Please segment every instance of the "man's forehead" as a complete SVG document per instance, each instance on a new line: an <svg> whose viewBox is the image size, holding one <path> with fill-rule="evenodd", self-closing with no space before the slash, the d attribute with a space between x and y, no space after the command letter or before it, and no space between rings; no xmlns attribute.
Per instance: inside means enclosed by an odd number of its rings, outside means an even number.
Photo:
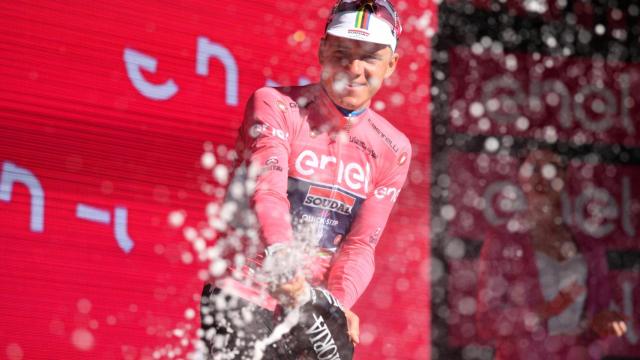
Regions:
<svg viewBox="0 0 640 360"><path fill-rule="evenodd" d="M351 39L344 38L330 35L326 35L326 40L327 44L334 47L341 48L349 50L355 50L371 52L376 52L390 47L388 45L380 44L369 42Z"/></svg>

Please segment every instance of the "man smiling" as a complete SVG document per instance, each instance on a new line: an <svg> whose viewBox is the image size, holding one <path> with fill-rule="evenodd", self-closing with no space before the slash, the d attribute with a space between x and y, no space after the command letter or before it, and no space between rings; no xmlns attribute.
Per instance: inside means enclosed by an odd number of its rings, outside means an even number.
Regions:
<svg viewBox="0 0 640 360"><path fill-rule="evenodd" d="M228 277L204 286L201 311L205 340L214 358L250 358L263 351L266 358L335 358L346 359L352 356L354 345L359 343L359 318L350 309L365 290L374 273L374 250L408 172L411 148L408 138L370 108L371 100L395 69L399 58L395 48L402 28L393 6L385 0L353 1L342 0L334 6L319 48L319 59L322 69L320 83L306 86L258 89L249 100L238 138L239 169L259 169L250 203L256 216L266 256L255 271L272 275L254 284ZM282 341L267 341L275 325L295 309L302 309L302 316ZM303 258L295 255L301 243L306 252ZM322 334L323 347L319 347L315 333ZM252 170L235 172L244 175ZM266 290L272 297L262 296Z"/></svg>

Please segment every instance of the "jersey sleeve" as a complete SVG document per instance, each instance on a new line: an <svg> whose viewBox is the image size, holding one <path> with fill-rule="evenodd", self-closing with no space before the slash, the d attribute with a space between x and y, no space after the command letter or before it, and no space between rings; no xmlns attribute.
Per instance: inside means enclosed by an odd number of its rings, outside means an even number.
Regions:
<svg viewBox="0 0 640 360"><path fill-rule="evenodd" d="M249 100L245 112L243 123L240 129L241 149L247 166L258 170L254 192L250 200L250 205L256 214L260 229L261 237L265 246L280 242L286 242L292 239L292 228L290 223L289 202L287 198L287 180L290 146L291 131L283 103L273 89L263 88L256 91Z"/></svg>
<svg viewBox="0 0 640 360"><path fill-rule="evenodd" d="M346 308L351 308L367 287L373 275L375 266L374 254L377 243L386 225L388 218L407 176L411 154L409 146L404 155L406 160L401 160L402 164L398 164L398 159L393 159L393 167L385 174L384 178L374 183L375 188L371 195L365 200L349 232L337 253L330 271L328 281L328 290L337 297Z"/></svg>

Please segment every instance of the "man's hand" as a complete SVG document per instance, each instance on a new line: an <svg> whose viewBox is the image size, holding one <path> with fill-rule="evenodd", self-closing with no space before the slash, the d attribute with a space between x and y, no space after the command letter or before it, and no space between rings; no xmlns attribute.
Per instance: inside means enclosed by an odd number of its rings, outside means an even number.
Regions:
<svg viewBox="0 0 640 360"><path fill-rule="evenodd" d="M612 335L619 337L624 335L627 331L627 326L625 322L625 317L617 312L607 310L603 310L597 314L592 321L591 327L600 337L604 337Z"/></svg>
<svg viewBox="0 0 640 360"><path fill-rule="evenodd" d="M304 276L299 272L294 278L287 282L275 285L271 293L272 296L277 299L280 304L286 307L295 307L301 305L306 302L309 295L309 286L306 281Z"/></svg>
<svg viewBox="0 0 640 360"><path fill-rule="evenodd" d="M354 346L359 344L359 318L356 314L346 308L344 311L346 316L348 329L348 333Z"/></svg>

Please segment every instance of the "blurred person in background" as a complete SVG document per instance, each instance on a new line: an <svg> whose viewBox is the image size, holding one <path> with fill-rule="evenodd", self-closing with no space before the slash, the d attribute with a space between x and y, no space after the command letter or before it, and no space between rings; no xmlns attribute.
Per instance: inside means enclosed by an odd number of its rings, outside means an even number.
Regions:
<svg viewBox="0 0 640 360"><path fill-rule="evenodd" d="M399 58L396 50L401 28L398 16L390 2L383 0L342 0L335 5L328 19L319 50L319 59L322 70L320 83L303 86L259 89L249 99L240 131L237 148L239 160L235 175L242 174L246 185L252 174L257 174L249 205L257 220L262 248L266 249L253 266L205 285L201 306L201 316L207 352L220 359L250 359L264 351L264 358L289 359L305 358L350 359L354 347L359 341L359 318L350 309L363 293L374 273L374 250L407 175L411 154L411 146L406 136L370 108L372 98L395 69ZM250 258L251 252L237 248ZM275 331L277 324L285 326ZM310 251L296 251L301 247Z"/></svg>
<svg viewBox="0 0 640 360"><path fill-rule="evenodd" d="M481 251L479 269L477 326L481 337L494 343L496 359L599 359L605 354L608 339L624 335L627 329L624 317L617 312L609 311L610 291L607 279L608 268L603 247L596 244L580 243L563 219L561 208L561 193L566 184L566 164L560 156L549 150L532 150L519 168L518 179L527 200L527 208L508 224L509 233L489 234Z"/></svg>

